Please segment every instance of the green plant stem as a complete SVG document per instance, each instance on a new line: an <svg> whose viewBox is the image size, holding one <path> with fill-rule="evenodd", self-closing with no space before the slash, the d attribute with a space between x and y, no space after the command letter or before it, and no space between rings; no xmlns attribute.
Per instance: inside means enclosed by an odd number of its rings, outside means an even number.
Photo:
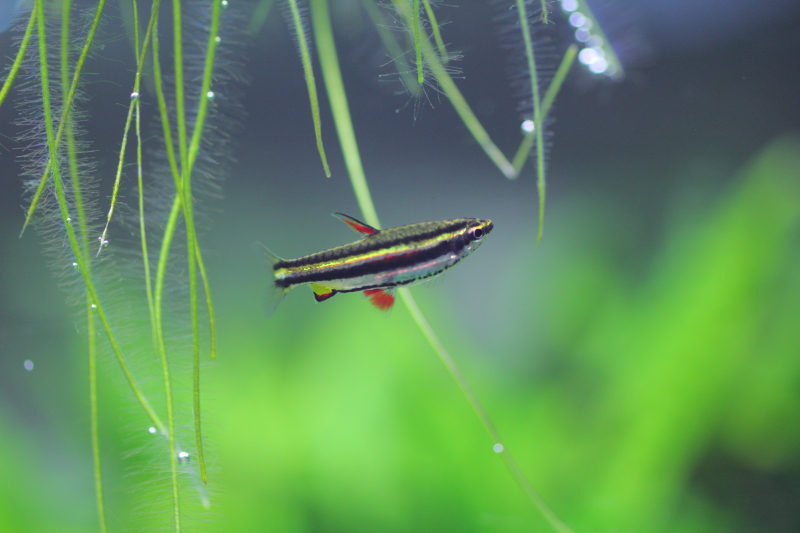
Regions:
<svg viewBox="0 0 800 533"><path fill-rule="evenodd" d="M532 99L534 114L534 134L536 138L537 162L537 185L539 196L539 221L537 235L537 242L541 240L543 231L545 199L545 169L543 135L543 122L539 92L538 75L531 37L528 18L526 9L525 0L516 0L519 19L528 66L532 95Z"/></svg>
<svg viewBox="0 0 800 533"><path fill-rule="evenodd" d="M320 62L344 156L356 197L366 222L376 228L380 228L380 223L372 201L357 146L337 57L328 8L326 0L311 0L311 13L317 46L320 56ZM504 447L500 453L514 478L526 494L554 528L561 533L571 533L570 528L563 523L547 505L531 485L507 448L487 413L471 389L455 363L449 355L430 326L407 288L400 288L399 293L416 323L464 394L495 443Z"/></svg>
<svg viewBox="0 0 800 533"><path fill-rule="evenodd" d="M362 0L362 4L370 19L379 35L384 46L404 86L415 97L419 97L422 93L420 86L411 72L411 68L402 49L391 31L386 27L386 23L381 12L380 8L376 5L375 0Z"/></svg>
<svg viewBox="0 0 800 533"><path fill-rule="evenodd" d="M99 0L92 23L82 50L77 62L67 97L62 103L62 112L57 132L55 136L55 143L51 152L57 154L60 144L65 124L67 124L72 105L74 99L82 69L97 30L105 5L105 0ZM22 229L20 233L20 237L23 235L32 218L45 187L47 179L51 172L53 165L53 161L51 157L47 162L38 186L27 212L25 221ZM34 16L32 13L32 21Z"/></svg>
<svg viewBox="0 0 800 533"><path fill-rule="evenodd" d="M156 275L154 300L155 304L155 319L159 358L161 362L166 407L167 411L168 443L170 458L171 485L173 500L173 512L175 531L179 533L181 529L180 498L178 480L177 449L175 430L174 411L170 372L163 329L163 316L162 311L163 291L167 262L172 240L181 210L181 203L180 196L176 195L168 220L164 238L161 245Z"/></svg>
<svg viewBox="0 0 800 533"><path fill-rule="evenodd" d="M172 0L173 14L173 44L175 88L176 115L178 134L178 141L181 167L182 171L186 164L187 154L187 132L185 112L183 65L182 42L182 21L180 0Z"/></svg>
<svg viewBox="0 0 800 533"><path fill-rule="evenodd" d="M451 102L454 108L478 144L506 177L512 180L515 176L514 168L505 156L493 142L459 90L437 55L432 49L424 36L420 38L426 42L420 47L428 68L433 74L442 90ZM403 17L408 25L412 25L411 16L407 3L402 0L393 0L395 8Z"/></svg>
<svg viewBox="0 0 800 533"><path fill-rule="evenodd" d="M424 82L424 78L422 57L420 31L420 9L419 0L413 0L413 10L414 8L412 28L413 26L413 37L416 56L417 78L418 83L421 84Z"/></svg>
<svg viewBox="0 0 800 533"><path fill-rule="evenodd" d="M311 0L310 9L316 47L319 55L321 68L336 128L345 162L358 203L368 224L379 227L378 218L367 183L358 149L338 60L326 0Z"/></svg>
<svg viewBox="0 0 800 533"><path fill-rule="evenodd" d="M133 92L130 101L120 151L110 206L105 226L100 238L100 244L97 254L99 255L106 243L106 239L108 228L112 218L118 196L125 156L128 135L133 116L134 110L139 105L139 96L141 77L145 58L149 47L151 34L158 16L158 9L160 4L160 0L154 0L152 5L151 14L141 51L137 50L137 68L134 81ZM138 21L136 24L136 43L138 43Z"/></svg>
<svg viewBox="0 0 800 533"><path fill-rule="evenodd" d="M423 0L425 11L432 28L434 39L437 45L438 53L442 63L446 65L449 61L449 56L446 49L436 17L429 0Z"/></svg>
<svg viewBox="0 0 800 533"><path fill-rule="evenodd" d="M106 533L107 529L103 491L99 436L99 422L97 388L97 359L95 318L90 303L87 299L87 328L89 371L90 405L91 432L92 450L97 510L101 533Z"/></svg>
<svg viewBox="0 0 800 533"><path fill-rule="evenodd" d="M34 30L36 19L36 10L34 9L31 13L26 29L15 59L0 91L0 105L1 107L15 79L26 53L29 42Z"/></svg>
<svg viewBox="0 0 800 533"><path fill-rule="evenodd" d="M301 57L310 104L318 151L323 165L326 177L330 177L331 175L322 140L320 115L319 106L311 55L309 52L308 38L304 23L296 0L288 0L297 42Z"/></svg>
<svg viewBox="0 0 800 533"><path fill-rule="evenodd" d="M577 56L578 48L574 43L567 50L557 70L555 75L548 88L542 101L541 112L542 120L546 121L553 104L558 93ZM524 137L512 161L515 171L519 175L535 142L536 137L533 132L529 132Z"/></svg>
<svg viewBox="0 0 800 533"><path fill-rule="evenodd" d="M257 35L265 23L274 4L274 0L260 0L251 17L246 31L249 37L253 37Z"/></svg>
<svg viewBox="0 0 800 533"><path fill-rule="evenodd" d="M112 349L129 384L133 393L153 423L160 431L164 432L164 425L159 418L136 383L134 378L128 367L123 354L114 334L96 290L91 276L90 263L81 251L73 226L68 208L68 204L58 165L52 165L52 171L58 205L69 242L91 302L95 306L94 310L103 327ZM43 110L50 161L58 161L52 122L52 117L50 103L49 80L46 49L44 11L43 0L36 0L35 8L37 12L40 64Z"/></svg>

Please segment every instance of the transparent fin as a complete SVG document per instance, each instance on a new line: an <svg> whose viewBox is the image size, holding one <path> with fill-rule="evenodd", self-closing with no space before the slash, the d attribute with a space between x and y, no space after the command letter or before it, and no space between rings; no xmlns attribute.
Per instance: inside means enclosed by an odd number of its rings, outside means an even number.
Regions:
<svg viewBox="0 0 800 533"><path fill-rule="evenodd" d="M264 302L264 310L267 316L271 316L275 311L282 300L291 288L280 287L277 283L274 272L274 268L275 264L282 260L282 259L270 251L267 247L260 243L254 243L253 249L261 258L267 264L270 278L268 283L268 287Z"/></svg>
<svg viewBox="0 0 800 533"><path fill-rule="evenodd" d="M372 235L378 232L379 230L363 222L342 213L333 213L332 216L336 217L349 226L353 230L363 236L368 235Z"/></svg>

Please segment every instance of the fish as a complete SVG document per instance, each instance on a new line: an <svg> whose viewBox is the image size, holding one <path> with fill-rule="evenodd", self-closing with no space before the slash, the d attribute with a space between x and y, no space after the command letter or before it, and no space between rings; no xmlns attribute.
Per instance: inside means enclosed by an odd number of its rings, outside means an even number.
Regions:
<svg viewBox="0 0 800 533"><path fill-rule="evenodd" d="M294 259L281 259L262 244L258 243L273 276L266 312L270 315L289 291L300 285L309 285L317 302L325 301L339 293L362 292L378 310L390 310L395 300L396 287L423 282L441 274L459 262L479 247L493 228L493 222L487 219L463 218L417 223L380 230L343 213L332 214L363 238L358 241Z"/></svg>

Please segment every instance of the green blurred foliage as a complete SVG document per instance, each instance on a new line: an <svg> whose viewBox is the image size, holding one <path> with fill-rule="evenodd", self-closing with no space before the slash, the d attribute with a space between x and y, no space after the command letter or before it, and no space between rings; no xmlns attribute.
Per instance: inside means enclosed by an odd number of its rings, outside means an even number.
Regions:
<svg viewBox="0 0 800 533"><path fill-rule="evenodd" d="M726 194L702 211L677 217L641 279L626 275L602 243L560 242L543 261L541 276L509 277L505 282L522 296L507 307L511 346L535 372L509 371L501 354L482 354L464 335L465 326L436 319L439 330L525 470L547 501L577 531L793 531L800 523L785 517L752 524L753 506L770 504L769 482L761 495L747 498L752 480L778 480L789 493L798 494L800 379L800 272L798 268L800 216L800 140L786 137L773 142L756 157ZM269 321L254 302L250 277L238 275L239 265L229 263L217 271L221 359L206 370L212 511L199 511L202 522L187 527L241 532L440 531L506 532L551 530L513 483L474 414L401 306L385 317L357 297L341 297L315 307L309 295L292 295ZM43 406L59 402L72 407L55 410L49 431L10 416L6 405L0 415L0 523L4 532L89 531L96 530L83 383L78 378L67 398L53 399L49 387L32 387L31 400ZM164 525L161 509L146 508L166 486L158 448L148 441L145 418L131 406L126 388L112 379L102 386L102 446L112 530L153 530ZM72 347L70 374L83 375L84 347ZM449 309L420 291L430 314L448 316ZM530 254L522 253L509 268L513 273L530 271ZM546 315L533 317L528 302L534 293ZM200 502L197 482L187 478L185 490ZM58 419L70 410L82 413L77 420ZM113 374L112 361L105 361L104 376Z"/></svg>

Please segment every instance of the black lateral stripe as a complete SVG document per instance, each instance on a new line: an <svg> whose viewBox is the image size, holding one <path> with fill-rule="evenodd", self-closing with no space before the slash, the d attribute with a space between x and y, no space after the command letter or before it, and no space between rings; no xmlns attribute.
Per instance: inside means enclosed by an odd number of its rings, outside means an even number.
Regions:
<svg viewBox="0 0 800 533"><path fill-rule="evenodd" d="M353 278L397 269L429 261L453 251L454 245L453 240L447 240L434 246L417 250L413 250L393 258L381 258L356 265L336 267L320 271L292 273L282 280L276 280L276 285L284 288L292 285L313 282L320 282L335 279Z"/></svg>
<svg viewBox="0 0 800 533"><path fill-rule="evenodd" d="M432 223L416 224L383 230L373 236L368 236L357 242L308 255L301 258L277 261L274 265L274 269L301 267L322 262L333 261L354 255L358 255L373 252L381 249L421 242L435 238L447 233L451 233L466 229L469 222L465 219L455 219L440 222L432 229L419 233L415 231L415 226L424 226Z"/></svg>

